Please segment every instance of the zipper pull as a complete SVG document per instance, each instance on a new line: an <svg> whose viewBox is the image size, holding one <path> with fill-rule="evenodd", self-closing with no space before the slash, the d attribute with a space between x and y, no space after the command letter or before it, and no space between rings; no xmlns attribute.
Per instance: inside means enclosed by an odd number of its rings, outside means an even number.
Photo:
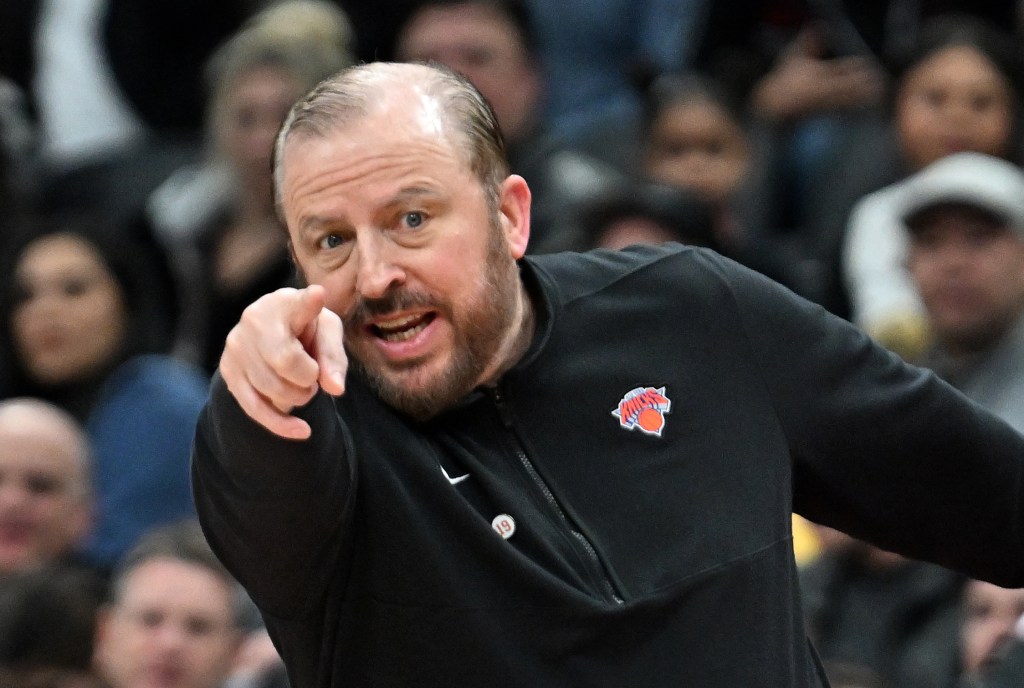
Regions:
<svg viewBox="0 0 1024 688"><path fill-rule="evenodd" d="M503 394L499 388L497 386L488 388L488 394L491 398L501 422L506 429L511 429L513 424L511 414Z"/></svg>

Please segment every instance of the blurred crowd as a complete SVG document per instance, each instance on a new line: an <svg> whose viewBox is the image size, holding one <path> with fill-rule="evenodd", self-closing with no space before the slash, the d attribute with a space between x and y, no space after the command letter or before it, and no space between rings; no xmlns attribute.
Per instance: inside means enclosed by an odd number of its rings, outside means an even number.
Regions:
<svg viewBox="0 0 1024 688"><path fill-rule="evenodd" d="M274 138L291 104L325 77L348 65L371 60L436 61L466 75L491 103L503 130L513 173L524 175L534 195L529 251L614 250L630 244L675 241L708 248L767 275L863 330L906 360L929 368L1024 432L1024 2L936 0L558 0L3 0L0 4L0 528L0 687L286 688L284 669L251 602L213 557L195 524L189 484L189 444L226 336L247 305L265 292L296 284L285 231L277 215L270 171ZM883 551L794 516L794 537L810 635L835 687L974 688L1024 685L1024 591L1004 589Z"/></svg>

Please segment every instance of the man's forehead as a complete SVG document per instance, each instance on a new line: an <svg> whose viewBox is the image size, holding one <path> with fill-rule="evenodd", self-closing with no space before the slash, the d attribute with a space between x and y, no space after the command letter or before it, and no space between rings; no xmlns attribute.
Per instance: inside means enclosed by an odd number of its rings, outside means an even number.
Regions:
<svg viewBox="0 0 1024 688"><path fill-rule="evenodd" d="M367 98L366 107L349 113L327 129L321 136L332 137L357 136L365 129L383 128L384 132L409 136L426 136L433 137L446 136L448 132L448 120L442 99L423 84L396 81L391 88L382 86L373 89ZM289 140L301 141L319 136L300 130L293 133Z"/></svg>
<svg viewBox="0 0 1024 688"><path fill-rule="evenodd" d="M904 220L912 239L923 231L939 229L948 230L978 231L982 229L989 233L1019 236L1012 225L1011 220L995 210L972 203L955 200L945 200L921 208L908 216Z"/></svg>
<svg viewBox="0 0 1024 688"><path fill-rule="evenodd" d="M84 463L87 450L84 437L80 436L74 428L61 418L31 411L17 412L10 408L7 413L0 414L0 445L9 448L18 447L17 451L24 451L26 446L34 447L64 461L77 461Z"/></svg>

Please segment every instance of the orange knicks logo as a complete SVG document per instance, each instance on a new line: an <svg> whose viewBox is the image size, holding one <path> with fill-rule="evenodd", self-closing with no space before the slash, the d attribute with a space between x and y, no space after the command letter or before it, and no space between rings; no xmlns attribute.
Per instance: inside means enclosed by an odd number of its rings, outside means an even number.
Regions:
<svg viewBox="0 0 1024 688"><path fill-rule="evenodd" d="M637 387L626 394L619 402L617 408L610 412L618 419L621 427L630 430L638 429L647 434L654 435L660 437L665 425L665 415L670 412L671 401L665 394L666 387L657 388L649 387Z"/></svg>

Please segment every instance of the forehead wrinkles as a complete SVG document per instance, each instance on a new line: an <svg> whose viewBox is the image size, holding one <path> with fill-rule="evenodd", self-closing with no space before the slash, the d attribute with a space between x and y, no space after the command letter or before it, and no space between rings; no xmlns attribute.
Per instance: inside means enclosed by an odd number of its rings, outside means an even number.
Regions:
<svg viewBox="0 0 1024 688"><path fill-rule="evenodd" d="M443 139L421 137L403 144L381 144L366 136L373 144L340 145L318 140L300 141L287 157L285 185L285 201L294 207L296 202L315 197L343 186L402 183L404 179L429 179L445 176L454 168L461 169L463 165L450 145ZM294 159L294 155L302 155L297 146L307 147L308 157L300 162Z"/></svg>

